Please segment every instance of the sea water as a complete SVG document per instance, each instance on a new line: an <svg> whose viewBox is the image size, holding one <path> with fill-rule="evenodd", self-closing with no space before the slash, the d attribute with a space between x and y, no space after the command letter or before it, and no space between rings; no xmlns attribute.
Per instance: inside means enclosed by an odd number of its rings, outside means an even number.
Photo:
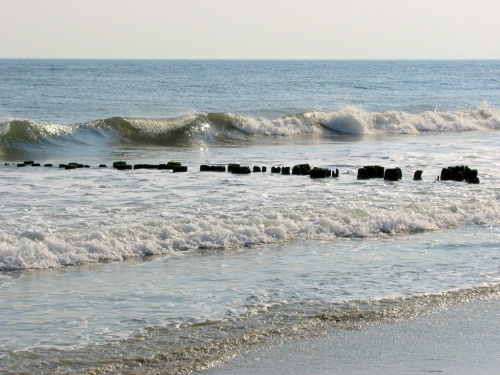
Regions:
<svg viewBox="0 0 500 375"><path fill-rule="evenodd" d="M206 369L235 356L263 346L306 338L384 318L405 319L473 300L498 298L500 294L500 132L500 61L222 61L0 60L0 368L7 374L62 373L185 373ZM339 177L323 179L269 173L272 166L292 166L302 163L339 170ZM402 168L403 179L394 183L381 179L357 180L357 170L366 165ZM442 168L463 164L479 171L480 184L438 180ZM225 172L200 172L200 164L227 165L267 166L267 172L238 175ZM132 169L123 171L112 168L114 160L131 164L181 162L189 171ZM74 161L90 167L68 170L57 166ZM413 181L414 171L423 170L423 181ZM41 166L16 166L28 160L39 162Z"/></svg>

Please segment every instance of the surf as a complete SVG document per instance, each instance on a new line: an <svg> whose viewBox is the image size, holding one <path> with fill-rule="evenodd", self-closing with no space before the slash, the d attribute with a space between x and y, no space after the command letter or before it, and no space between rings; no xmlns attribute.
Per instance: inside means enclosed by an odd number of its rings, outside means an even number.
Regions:
<svg viewBox="0 0 500 375"><path fill-rule="evenodd" d="M249 137L267 137L272 136L289 137L312 134L321 136L332 132L359 135L388 134L413 134L425 132L456 132L500 129L500 110L486 108L458 111L428 111L416 114L400 111L372 112L356 107L345 107L339 111L333 112L313 111L274 118L256 117L230 113L197 113L171 118L147 118L113 117L80 124L65 124L18 119L9 120L0 124L0 148L22 149L52 147L72 147L80 145L93 145L99 142L146 144L166 146L188 147L201 143L222 143L228 140L235 141L243 141Z"/></svg>

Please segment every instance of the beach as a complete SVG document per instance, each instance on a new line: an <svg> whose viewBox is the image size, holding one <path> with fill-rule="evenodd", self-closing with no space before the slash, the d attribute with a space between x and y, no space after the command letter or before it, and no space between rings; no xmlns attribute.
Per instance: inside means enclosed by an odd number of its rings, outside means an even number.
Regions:
<svg viewBox="0 0 500 375"><path fill-rule="evenodd" d="M344 375L359 374L384 374L388 375L405 374L426 374L435 373L461 375L473 374L484 375L498 374L500 367L500 356L498 352L500 345L500 323L498 316L500 305L499 298L483 301L473 301L448 308L410 320L375 322L348 329L338 329L328 333L323 337L298 341L258 351L233 359L229 363L201 373L207 375L256 374L308 374L313 375L340 374Z"/></svg>

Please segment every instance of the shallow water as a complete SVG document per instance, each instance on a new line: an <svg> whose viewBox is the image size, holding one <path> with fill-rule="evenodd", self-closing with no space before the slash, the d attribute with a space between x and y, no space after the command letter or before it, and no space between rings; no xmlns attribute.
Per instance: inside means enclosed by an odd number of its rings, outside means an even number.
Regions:
<svg viewBox="0 0 500 375"><path fill-rule="evenodd" d="M436 310L472 299L498 297L500 274L498 268L499 227L473 227L409 235L390 235L383 238L361 239L340 239L336 241L295 241L291 243L234 250L215 250L180 252L143 259L46 270L17 271L2 274L2 360L6 369L20 368L20 373L36 372L37 366L43 362L44 368L63 372L105 367L112 373L136 373L142 357L148 370L161 369L167 373L199 369L251 349L254 345L317 335L342 324L353 324L389 316L396 319L417 316L429 309ZM64 358L72 358L65 365Z"/></svg>

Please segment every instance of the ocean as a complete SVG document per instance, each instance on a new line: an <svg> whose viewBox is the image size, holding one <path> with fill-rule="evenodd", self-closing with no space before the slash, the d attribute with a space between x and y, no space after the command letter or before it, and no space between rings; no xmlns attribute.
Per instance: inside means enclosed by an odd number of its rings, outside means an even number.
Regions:
<svg viewBox="0 0 500 375"><path fill-rule="evenodd" d="M218 370L224 363L256 351L363 329L368 325L421 319L472 303L484 306L500 299L500 61L378 61L60 60L0 59L0 374L185 374ZM272 173L271 169L301 164L337 171L338 177L312 178L308 175ZM395 181L381 178L358 179L359 168L378 165L387 169L400 168L401 178ZM441 179L443 168L464 166L477 171L477 183ZM339 356L329 355L331 365L353 374ZM229 173L230 163L249 167L248 173ZM225 167L223 172L203 171L201 165ZM168 163L188 169L157 168ZM383 326L386 331L400 334L396 326ZM422 170L422 180L413 180L416 170ZM120 160L131 169L112 167ZM371 374L383 374L385 370L372 368Z"/></svg>

